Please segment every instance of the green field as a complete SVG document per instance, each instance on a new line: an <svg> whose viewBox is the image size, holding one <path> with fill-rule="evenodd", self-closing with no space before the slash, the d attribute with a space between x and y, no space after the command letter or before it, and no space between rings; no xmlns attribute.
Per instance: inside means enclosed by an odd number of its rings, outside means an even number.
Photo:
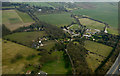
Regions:
<svg viewBox="0 0 120 76"><path fill-rule="evenodd" d="M28 63L33 64L38 64L38 57L36 57L31 60L26 60L26 57L29 55L33 54L37 55L38 52L35 50L21 45L8 41L4 40L2 43L2 73L5 74L19 74L24 73L23 68L24 70L25 64L30 64ZM11 61L17 54L21 54L23 57L15 62L13 63L11 63Z"/></svg>
<svg viewBox="0 0 120 76"><path fill-rule="evenodd" d="M108 23L109 25L115 28L118 28L118 7L117 3L111 3L105 2L107 3L103 2L105 3L101 2L103 3L98 2L100 3L94 2L95 3L90 2L92 3L88 3L86 4L91 4L91 7L87 8L77 7L81 9L74 10L73 13L79 15L79 14L84 15L86 15L98 20ZM80 5L84 5L86 3L77 3Z"/></svg>
<svg viewBox="0 0 120 76"><path fill-rule="evenodd" d="M79 28L79 25L77 24L73 24L70 28L70 29L74 29L74 30Z"/></svg>
<svg viewBox="0 0 120 76"><path fill-rule="evenodd" d="M17 10L16 11L19 16L20 16L24 23L31 22L35 22L33 20L27 13L21 12Z"/></svg>
<svg viewBox="0 0 120 76"><path fill-rule="evenodd" d="M80 18L79 21L80 19L80 23L88 28L92 29L96 29L103 30L105 26L105 25L96 21L91 20L86 18Z"/></svg>
<svg viewBox="0 0 120 76"><path fill-rule="evenodd" d="M43 42L44 46L39 48L43 49L47 49L45 50L50 51L53 46L54 48L54 46L56 42L53 40L47 40L49 41L45 41Z"/></svg>
<svg viewBox="0 0 120 76"><path fill-rule="evenodd" d="M111 28L111 27L107 29L108 33L118 35L118 29L114 28Z"/></svg>
<svg viewBox="0 0 120 76"><path fill-rule="evenodd" d="M38 39L36 38L46 36L46 33L44 31L41 31L37 32L25 32L15 33L5 36L5 39L7 39L18 42L19 43L21 43L28 46L32 46L33 41L32 43L32 41Z"/></svg>
<svg viewBox="0 0 120 76"><path fill-rule="evenodd" d="M100 43L98 43L91 41L87 40L86 42L85 40L85 48L90 51L96 53L105 57L107 57L110 53L112 51L112 47L104 45Z"/></svg>
<svg viewBox="0 0 120 76"><path fill-rule="evenodd" d="M2 13L2 23L5 24L6 27L12 31L18 28L23 26L27 26L33 23L34 21L29 17L30 16L25 13L18 11L16 13L16 10L3 10Z"/></svg>
<svg viewBox="0 0 120 76"><path fill-rule="evenodd" d="M42 68L42 70L48 73L49 74L67 74L70 69L71 71L71 67L67 68L65 68L65 63L63 57L63 52L61 51L56 51L52 53L52 55L57 57L57 60L56 60L52 62L45 63Z"/></svg>
<svg viewBox="0 0 120 76"><path fill-rule="evenodd" d="M112 47L109 47L109 46L103 45L104 44L96 43L97 42L89 41L89 40L85 41L85 48L91 52L97 53L97 54L88 53L87 57L86 57L86 61L87 61L88 65L91 69L94 72L98 66L102 63L103 60L105 59L105 57L107 57L110 53L112 51ZM103 57L99 56L99 55L102 55ZM99 54L98 56L97 54Z"/></svg>
<svg viewBox="0 0 120 76"><path fill-rule="evenodd" d="M39 6L44 7L55 7L51 5L46 2L24 2L25 4L29 4L31 6L38 6L41 7Z"/></svg>
<svg viewBox="0 0 120 76"><path fill-rule="evenodd" d="M59 26L68 25L72 23L72 21L75 21L73 20L75 19L71 18L71 14L69 13L67 13L56 14L52 14L40 15L39 13L35 13L35 14L40 20L41 21L54 25L59 25L58 28Z"/></svg>
<svg viewBox="0 0 120 76"><path fill-rule="evenodd" d="M88 53L90 54L88 56L87 54L86 60L88 65L90 69L94 72L96 69L101 63L101 61L103 61L105 59L95 54ZM99 60L96 60L97 59Z"/></svg>

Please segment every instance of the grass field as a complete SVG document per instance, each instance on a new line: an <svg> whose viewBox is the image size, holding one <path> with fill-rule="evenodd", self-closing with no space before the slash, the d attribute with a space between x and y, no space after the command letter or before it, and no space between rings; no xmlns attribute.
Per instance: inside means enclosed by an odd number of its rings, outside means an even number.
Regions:
<svg viewBox="0 0 120 76"><path fill-rule="evenodd" d="M30 17L28 17L30 16L25 13L17 11L16 13L16 10L3 10L2 13L2 23L6 25L4 26L8 26L6 27L12 31L18 28L23 26L27 26L34 22Z"/></svg>
<svg viewBox="0 0 120 76"><path fill-rule="evenodd" d="M35 6L48 7L55 7L51 5L46 2L24 2L25 4L29 4L31 6Z"/></svg>
<svg viewBox="0 0 120 76"><path fill-rule="evenodd" d="M36 40L39 36L40 37L46 36L46 33L44 31L40 31L38 32L25 32L15 33L5 36L5 39L7 39L18 42L19 43L21 43L25 45L30 46L32 45L32 40Z"/></svg>
<svg viewBox="0 0 120 76"><path fill-rule="evenodd" d="M77 24L73 24L70 28L70 29L74 29L74 30L79 28L79 25Z"/></svg>
<svg viewBox="0 0 120 76"><path fill-rule="evenodd" d="M53 25L59 25L58 28L59 26L68 25L72 23L72 21L75 21L73 20L75 19L71 18L71 14L69 13L67 13L56 14L52 14L40 15L39 13L35 13L38 18L42 21Z"/></svg>
<svg viewBox="0 0 120 76"><path fill-rule="evenodd" d="M17 10L16 11L19 16L20 16L24 23L33 22L34 22L32 19L27 13L21 12Z"/></svg>
<svg viewBox="0 0 120 76"><path fill-rule="evenodd" d="M86 57L86 61L87 61L88 65L91 69L94 72L98 66L102 63L103 60L105 59L105 57L107 57L110 53L112 51L112 47L109 47L109 46L103 45L104 44L96 43L97 42L89 41L89 40L85 41L85 48L91 52L97 53L97 54L88 53L87 57ZM103 57L99 56L99 55L102 55ZM98 56L97 54L99 54Z"/></svg>
<svg viewBox="0 0 120 76"><path fill-rule="evenodd" d="M25 64L30 64L28 63L33 64L38 64L38 57L33 58L32 60L26 60L26 58L28 55L35 54L35 56L38 52L35 50L21 45L8 41L4 40L2 43L3 47L2 45L2 73L5 74L20 74L24 72L23 70L25 66ZM23 56L22 59L17 60L16 62L12 63L11 62L12 59L16 57L15 56L18 54L21 54Z"/></svg>
<svg viewBox="0 0 120 76"><path fill-rule="evenodd" d="M56 42L53 40L47 40L49 41L45 41L43 42L44 46L40 48L47 49L45 50L50 51L53 46L54 48L54 46Z"/></svg>
<svg viewBox="0 0 120 76"><path fill-rule="evenodd" d="M87 9L83 8L79 9L73 11L73 13L79 15L79 14L84 15L86 15L98 20L108 23L109 25L115 28L118 28L118 7L117 3L110 3L106 2L106 3L104 2L100 3L101 2L97 3L97 2L92 3L93 2L87 4L91 4L92 7L86 8ZM84 3L79 3L79 5L82 5L86 3ZM80 8L79 6L78 8Z"/></svg>
<svg viewBox="0 0 120 76"><path fill-rule="evenodd" d="M98 43L92 41L86 40L85 43L85 48L90 51L96 53L105 57L107 57L110 53L112 51L112 47L108 46Z"/></svg>
<svg viewBox="0 0 120 76"><path fill-rule="evenodd" d="M67 68L65 68L65 63L63 59L63 52L61 51L56 51L51 54L55 56L56 55L57 56L57 60L56 60L53 62L49 62L44 64L42 68L42 70L48 73L49 74L66 74L70 69L71 71L71 67Z"/></svg>
<svg viewBox="0 0 120 76"><path fill-rule="evenodd" d="M114 28L111 28L111 27L107 29L108 33L118 35L118 29Z"/></svg>
<svg viewBox="0 0 120 76"><path fill-rule="evenodd" d="M96 29L103 30L105 26L105 25L96 21L91 20L86 18L80 18L79 21L80 19L80 23L88 28L92 29Z"/></svg>
<svg viewBox="0 0 120 76"><path fill-rule="evenodd" d="M101 63L101 61L103 61L105 59L95 54L88 53L90 54L88 56L87 54L86 60L88 65L90 69L94 72L96 69ZM98 59L98 60L97 61L97 59Z"/></svg>

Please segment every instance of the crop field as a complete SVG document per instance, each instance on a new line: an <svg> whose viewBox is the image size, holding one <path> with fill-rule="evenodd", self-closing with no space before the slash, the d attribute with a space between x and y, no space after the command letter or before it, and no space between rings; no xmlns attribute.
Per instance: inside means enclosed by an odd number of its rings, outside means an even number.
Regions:
<svg viewBox="0 0 120 76"><path fill-rule="evenodd" d="M103 30L105 26L103 23L98 23L100 22L95 21L85 18L80 18L79 21L80 19L80 23L88 28L92 29L96 29Z"/></svg>
<svg viewBox="0 0 120 76"><path fill-rule="evenodd" d="M72 21L75 21L73 20L75 19L71 18L71 14L69 13L67 13L56 14L52 14L40 15L39 13L35 13L35 14L40 20L41 21L54 25L59 25L58 28L59 26L68 25L72 23Z"/></svg>
<svg viewBox="0 0 120 76"><path fill-rule="evenodd" d="M52 53L52 55L57 56L57 60L56 60L52 62L45 63L42 68L42 70L48 73L49 74L66 74L69 70L73 69L71 67L67 68L65 68L65 63L63 57L63 52L61 51L56 51Z"/></svg>
<svg viewBox="0 0 120 76"><path fill-rule="evenodd" d="M18 12L15 11L17 10L3 10L2 13L2 23L5 24L6 27L12 31L18 28L23 26L27 26L34 22L29 16L30 15L28 15L24 13L16 11ZM25 20L25 21L24 22L24 20Z"/></svg>
<svg viewBox="0 0 120 76"><path fill-rule="evenodd" d="M90 51L96 53L105 57L107 57L110 53L112 51L112 47L108 46L98 43L91 41L87 40L86 42L85 40L85 48Z"/></svg>
<svg viewBox="0 0 120 76"><path fill-rule="evenodd" d="M87 3L89 4L93 5L92 6L88 8L84 8L78 7L80 9L74 10L73 9L73 13L79 15L79 14L84 15L86 15L92 18L102 21L107 23L111 26L115 28L118 28L118 7L117 3L106 3L108 2L104 3L99 3L101 2L97 3L96 2L92 3ZM79 5L82 5L84 3L79 3Z"/></svg>
<svg viewBox="0 0 120 76"><path fill-rule="evenodd" d="M51 5L46 2L24 2L25 4L29 4L31 6L35 6L48 7L55 7Z"/></svg>
<svg viewBox="0 0 120 76"><path fill-rule="evenodd" d="M2 73L5 74L20 74L24 72L23 70L26 64L30 63L31 64L38 64L38 57L33 58L32 60L26 60L26 57L32 54L35 54L37 56L37 52L38 53L36 50L26 47L22 45L17 44L9 41L4 40L2 43L3 47L2 45ZM21 59L17 59L16 56L17 54L18 56L18 54L22 56ZM13 59L17 60L13 62Z"/></svg>
<svg viewBox="0 0 120 76"><path fill-rule="evenodd" d="M25 32L15 33L5 36L5 39L8 39L12 41L17 41L15 42L21 43L28 46L32 46L32 41L38 39L36 38L40 37L46 36L46 33L43 31L39 31L41 32Z"/></svg>

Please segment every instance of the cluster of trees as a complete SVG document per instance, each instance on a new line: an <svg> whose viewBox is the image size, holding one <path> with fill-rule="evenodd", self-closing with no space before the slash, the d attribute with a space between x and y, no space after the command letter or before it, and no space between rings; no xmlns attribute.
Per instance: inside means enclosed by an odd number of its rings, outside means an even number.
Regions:
<svg viewBox="0 0 120 76"><path fill-rule="evenodd" d="M76 71L76 74L82 75L86 74L90 74L91 72L91 68L90 70L85 59L87 52L85 48L84 49L83 45L79 44L75 44L72 42L70 42L67 47L68 52L70 55L73 61L74 67Z"/></svg>
<svg viewBox="0 0 120 76"><path fill-rule="evenodd" d="M39 60L41 64L44 64L45 63L54 61L58 59L58 56L56 55L54 56L50 54L45 50L46 51L42 51L40 52L40 56L41 56Z"/></svg>
<svg viewBox="0 0 120 76"><path fill-rule="evenodd" d="M93 35L94 38L97 42L102 43L109 46L114 47L119 38L119 36L106 33L102 32L100 33L96 33L98 34Z"/></svg>
<svg viewBox="0 0 120 76"><path fill-rule="evenodd" d="M7 36L5 35L11 34L11 32L3 23L2 26L2 37Z"/></svg>

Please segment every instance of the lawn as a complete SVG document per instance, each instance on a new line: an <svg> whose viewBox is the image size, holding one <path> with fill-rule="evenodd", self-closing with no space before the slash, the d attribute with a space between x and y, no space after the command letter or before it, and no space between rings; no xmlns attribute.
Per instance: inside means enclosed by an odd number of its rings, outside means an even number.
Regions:
<svg viewBox="0 0 120 76"><path fill-rule="evenodd" d="M40 15L39 13L35 13L35 14L40 20L41 21L54 25L59 25L58 28L59 26L68 25L72 23L72 21L75 21L73 20L75 19L71 18L71 14L69 13L67 13L56 14L52 14Z"/></svg>
<svg viewBox="0 0 120 76"><path fill-rule="evenodd" d="M18 28L23 26L27 26L34 22L30 17L30 16L25 13L18 11L20 12L17 11L16 13L16 10L3 10L2 13L2 23L5 24L6 27L12 31Z"/></svg>
<svg viewBox="0 0 120 76"><path fill-rule="evenodd" d="M71 67L67 68L65 68L65 63L63 57L63 51L56 51L51 54L52 55L57 56L57 60L56 60L52 62L45 63L42 68L43 71L48 73L49 74L67 74L68 71L71 70Z"/></svg>
<svg viewBox="0 0 120 76"><path fill-rule="evenodd" d="M74 29L74 30L79 28L81 27L77 24L73 24L70 28L70 29Z"/></svg>
<svg viewBox="0 0 120 76"><path fill-rule="evenodd" d="M93 18L107 23L111 26L115 28L118 28L118 6L116 1L116 3L114 2L115 3L110 2L112 3L104 2L99 3L101 2L95 2L93 3L92 1L91 3L87 3L92 5L92 7L87 8L83 8L79 7L77 7L82 9L80 9L74 10L73 13L78 15L82 14L80 15L86 15ZM80 5L84 5L86 3L77 3Z"/></svg>
<svg viewBox="0 0 120 76"><path fill-rule="evenodd" d="M79 19L81 24L87 27L87 28L94 29L104 30L105 25L102 23L98 23L100 22L95 21L85 18L81 18Z"/></svg>
<svg viewBox="0 0 120 76"><path fill-rule="evenodd" d="M33 42L31 41L38 39L36 38L46 36L46 33L43 31L37 31L39 32L35 31L36 32L23 32L15 33L8 35L3 38L8 39L12 41L17 41L15 42L21 43L30 47L30 45L31 47Z"/></svg>
<svg viewBox="0 0 120 76"><path fill-rule="evenodd" d="M107 57L110 53L112 51L112 47L104 45L104 44L99 43L87 40L85 42L85 48L90 51L96 53L105 57Z"/></svg>
<svg viewBox="0 0 120 76"><path fill-rule="evenodd" d="M28 63L33 64L38 64L38 59L37 54L38 52L36 50L26 47L22 45L17 44L9 41L3 40L2 43L2 73L5 74L19 74L24 73L23 68L24 70L25 64L30 64ZM21 54L22 56L22 58L13 63L11 63L11 61L14 57L15 60L16 57L15 57L17 54ZM30 54L34 54L37 56L31 60L26 60L26 58L28 55L32 55Z"/></svg>

